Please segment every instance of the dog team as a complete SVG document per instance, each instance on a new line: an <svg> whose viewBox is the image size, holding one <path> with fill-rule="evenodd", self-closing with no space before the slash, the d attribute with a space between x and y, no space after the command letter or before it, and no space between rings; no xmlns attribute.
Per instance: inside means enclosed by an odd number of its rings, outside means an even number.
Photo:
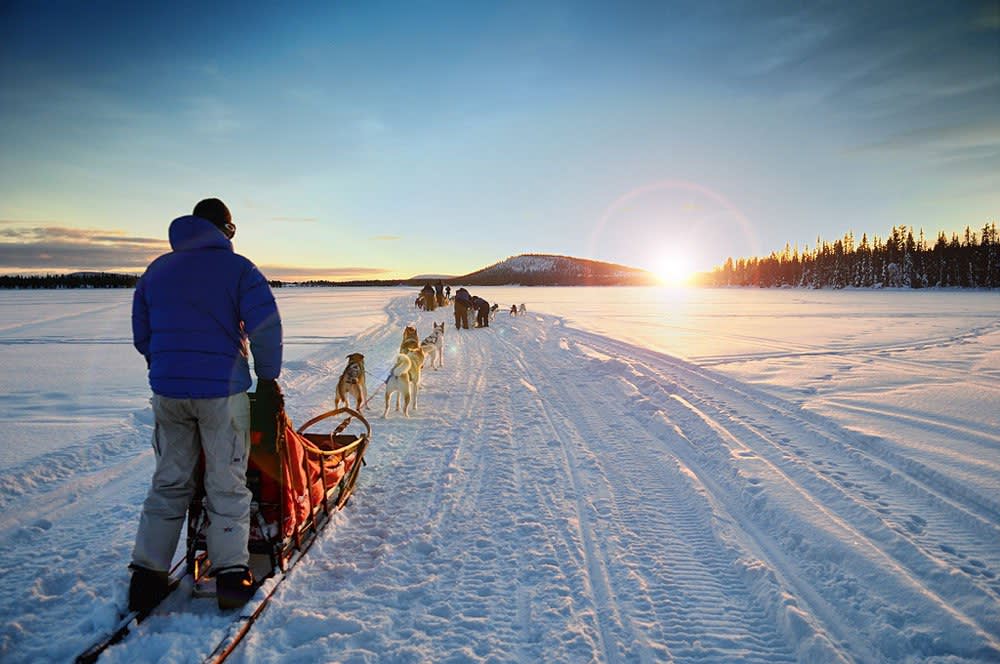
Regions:
<svg viewBox="0 0 1000 664"><path fill-rule="evenodd" d="M395 396L395 410L408 418L410 409L417 411L417 397L422 371L425 365L435 370L443 368L445 324L433 322L433 332L420 342L415 325L408 325L404 328L402 341L393 366L385 383L385 392L383 418L387 417L392 401ZM367 406L368 396L364 355L360 353L352 353L347 356L347 365L338 380L335 392L334 408L350 407L350 398L354 399L355 409L360 411ZM484 299L468 295L466 288L459 288L455 297L455 320L457 329L468 329L467 312L469 308L474 308L477 314L477 326L486 328L499 309L499 304L490 305ZM429 284L417 299L417 305L426 310L432 310L438 300L438 293ZM509 312L511 316L523 315L527 310L523 304L512 305ZM444 302L448 302L448 296L441 292Z"/></svg>
<svg viewBox="0 0 1000 664"><path fill-rule="evenodd" d="M410 324L404 329L402 342L393 367L386 381L383 418L387 417L390 406L395 396L395 409L398 413L402 407L402 415L408 418L410 409L417 411L418 393L421 381L421 373L425 365L436 370L443 367L445 324L434 322L433 332L422 341L418 341L417 329Z"/></svg>
<svg viewBox="0 0 1000 664"><path fill-rule="evenodd" d="M410 410L417 411L417 397L421 379L421 373L425 365L435 370L443 368L445 324L434 322L432 333L420 342L415 325L406 326L397 356L385 384L385 405L382 417L386 417L394 396L396 409L408 418ZM334 404L335 409L344 406L350 407L353 398L355 409L360 410L366 407L368 396L364 355L360 353L352 353L346 357L348 362L337 383Z"/></svg>

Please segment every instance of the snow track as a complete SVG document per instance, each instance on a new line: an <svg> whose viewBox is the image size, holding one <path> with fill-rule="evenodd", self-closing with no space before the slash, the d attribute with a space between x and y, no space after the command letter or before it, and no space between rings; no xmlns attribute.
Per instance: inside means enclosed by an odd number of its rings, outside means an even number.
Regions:
<svg viewBox="0 0 1000 664"><path fill-rule="evenodd" d="M880 449L878 439L848 431L815 413L709 370L604 337L565 328L557 318L532 315L514 319L500 317L489 330L455 331L449 324L445 369L425 372L418 414L407 420L392 413L386 422L375 417L376 440L362 486L340 524L299 572L303 577L275 599L283 608L266 616L241 655L248 661L278 661L289 655L273 641L294 629L294 616L309 615L323 636L296 650L297 657L335 653L341 661L568 661L639 662L987 660L999 655L995 573L1000 561L995 545L1000 520L992 505L917 462ZM403 325L414 320L421 331L451 313L416 313L397 301L389 310L388 337L364 339L379 349L367 357L391 357Z"/></svg>
<svg viewBox="0 0 1000 664"><path fill-rule="evenodd" d="M599 335L568 328L551 315L498 316L490 329L454 330L449 310L417 312L409 295L388 304L385 323L351 336L301 338L281 377L290 416L298 423L329 408L346 353L365 353L374 437L355 495L274 595L271 606L232 658L244 662L336 661L341 662L793 662L998 661L1000 651L1000 501L943 470L948 450L916 455L871 434L848 430L825 416L712 369ZM125 571L138 508L149 478L148 419L140 412L89 459L76 447L56 457L59 488L45 493L42 462L30 462L0 482L4 559L20 563L0 577L26 589L14 605L32 608L0 631L0 659L13 661L72 656L123 602ZM227 623L208 601L196 599L152 618L104 657L111 662L200 661ZM424 369L418 411L382 419L381 380L394 360L404 324L414 322L422 336L438 321L448 321L443 370ZM995 473L996 432L901 409L889 412L848 399L841 405L873 417L895 417L984 450L983 473ZM38 641L46 623L78 622L62 650ZM36 554L75 570L71 573L30 559ZM66 618L90 604L90 616Z"/></svg>

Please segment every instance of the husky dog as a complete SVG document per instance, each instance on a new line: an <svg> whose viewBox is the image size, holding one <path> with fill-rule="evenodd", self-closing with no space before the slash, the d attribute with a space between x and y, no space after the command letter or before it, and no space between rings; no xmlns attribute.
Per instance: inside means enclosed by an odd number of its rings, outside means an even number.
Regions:
<svg viewBox="0 0 1000 664"><path fill-rule="evenodd" d="M410 368L408 373L410 385L410 400L413 410L417 411L417 396L418 390L421 380L421 371L426 359L424 352L419 343L412 339L407 339L403 344L401 354L405 355L410 361Z"/></svg>
<svg viewBox="0 0 1000 664"><path fill-rule="evenodd" d="M392 395L396 394L396 411L400 411L400 402L403 401L403 416L408 417L412 397L411 380L410 376L412 367L412 363L407 354L399 353L389 376L386 381L385 400L385 407L383 413L383 418L387 417Z"/></svg>
<svg viewBox="0 0 1000 664"><path fill-rule="evenodd" d="M402 340L400 347L400 353L405 352L405 348L409 341L414 344L419 345L419 338L415 326L411 325L408 325L404 328Z"/></svg>
<svg viewBox="0 0 1000 664"><path fill-rule="evenodd" d="M519 315L522 315L526 313L526 308L524 303L521 303L518 311Z"/></svg>
<svg viewBox="0 0 1000 664"><path fill-rule="evenodd" d="M367 400L366 375L364 364L364 355L360 353L352 353L347 356L348 362L337 383L334 409L340 408L341 401L346 406L350 406L348 396L353 394L356 404L356 409L360 411L364 408Z"/></svg>
<svg viewBox="0 0 1000 664"><path fill-rule="evenodd" d="M493 320L499 309L499 303L495 303L491 305L489 312L489 316L490 320Z"/></svg>
<svg viewBox="0 0 1000 664"><path fill-rule="evenodd" d="M433 333L423 340L421 344L421 349L424 353L428 366L436 369L443 367L443 359L445 324L443 323L433 323Z"/></svg>
<svg viewBox="0 0 1000 664"><path fill-rule="evenodd" d="M518 314L517 305L511 305L511 307L509 311L509 315L512 316L517 316Z"/></svg>

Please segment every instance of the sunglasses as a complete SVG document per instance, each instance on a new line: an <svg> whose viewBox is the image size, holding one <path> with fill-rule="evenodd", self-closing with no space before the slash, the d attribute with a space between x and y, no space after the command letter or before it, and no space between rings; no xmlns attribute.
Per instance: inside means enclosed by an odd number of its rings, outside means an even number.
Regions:
<svg viewBox="0 0 1000 664"><path fill-rule="evenodd" d="M221 230L227 239L231 239L235 236L236 230L236 226L231 222L225 224Z"/></svg>

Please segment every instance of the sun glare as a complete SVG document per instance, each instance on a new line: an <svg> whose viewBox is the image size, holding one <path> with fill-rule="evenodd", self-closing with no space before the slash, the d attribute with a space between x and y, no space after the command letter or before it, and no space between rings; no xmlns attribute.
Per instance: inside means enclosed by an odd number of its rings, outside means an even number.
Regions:
<svg viewBox="0 0 1000 664"><path fill-rule="evenodd" d="M675 287L690 284L695 272L693 261L689 258L679 253L664 254L658 262L655 272L663 285Z"/></svg>

